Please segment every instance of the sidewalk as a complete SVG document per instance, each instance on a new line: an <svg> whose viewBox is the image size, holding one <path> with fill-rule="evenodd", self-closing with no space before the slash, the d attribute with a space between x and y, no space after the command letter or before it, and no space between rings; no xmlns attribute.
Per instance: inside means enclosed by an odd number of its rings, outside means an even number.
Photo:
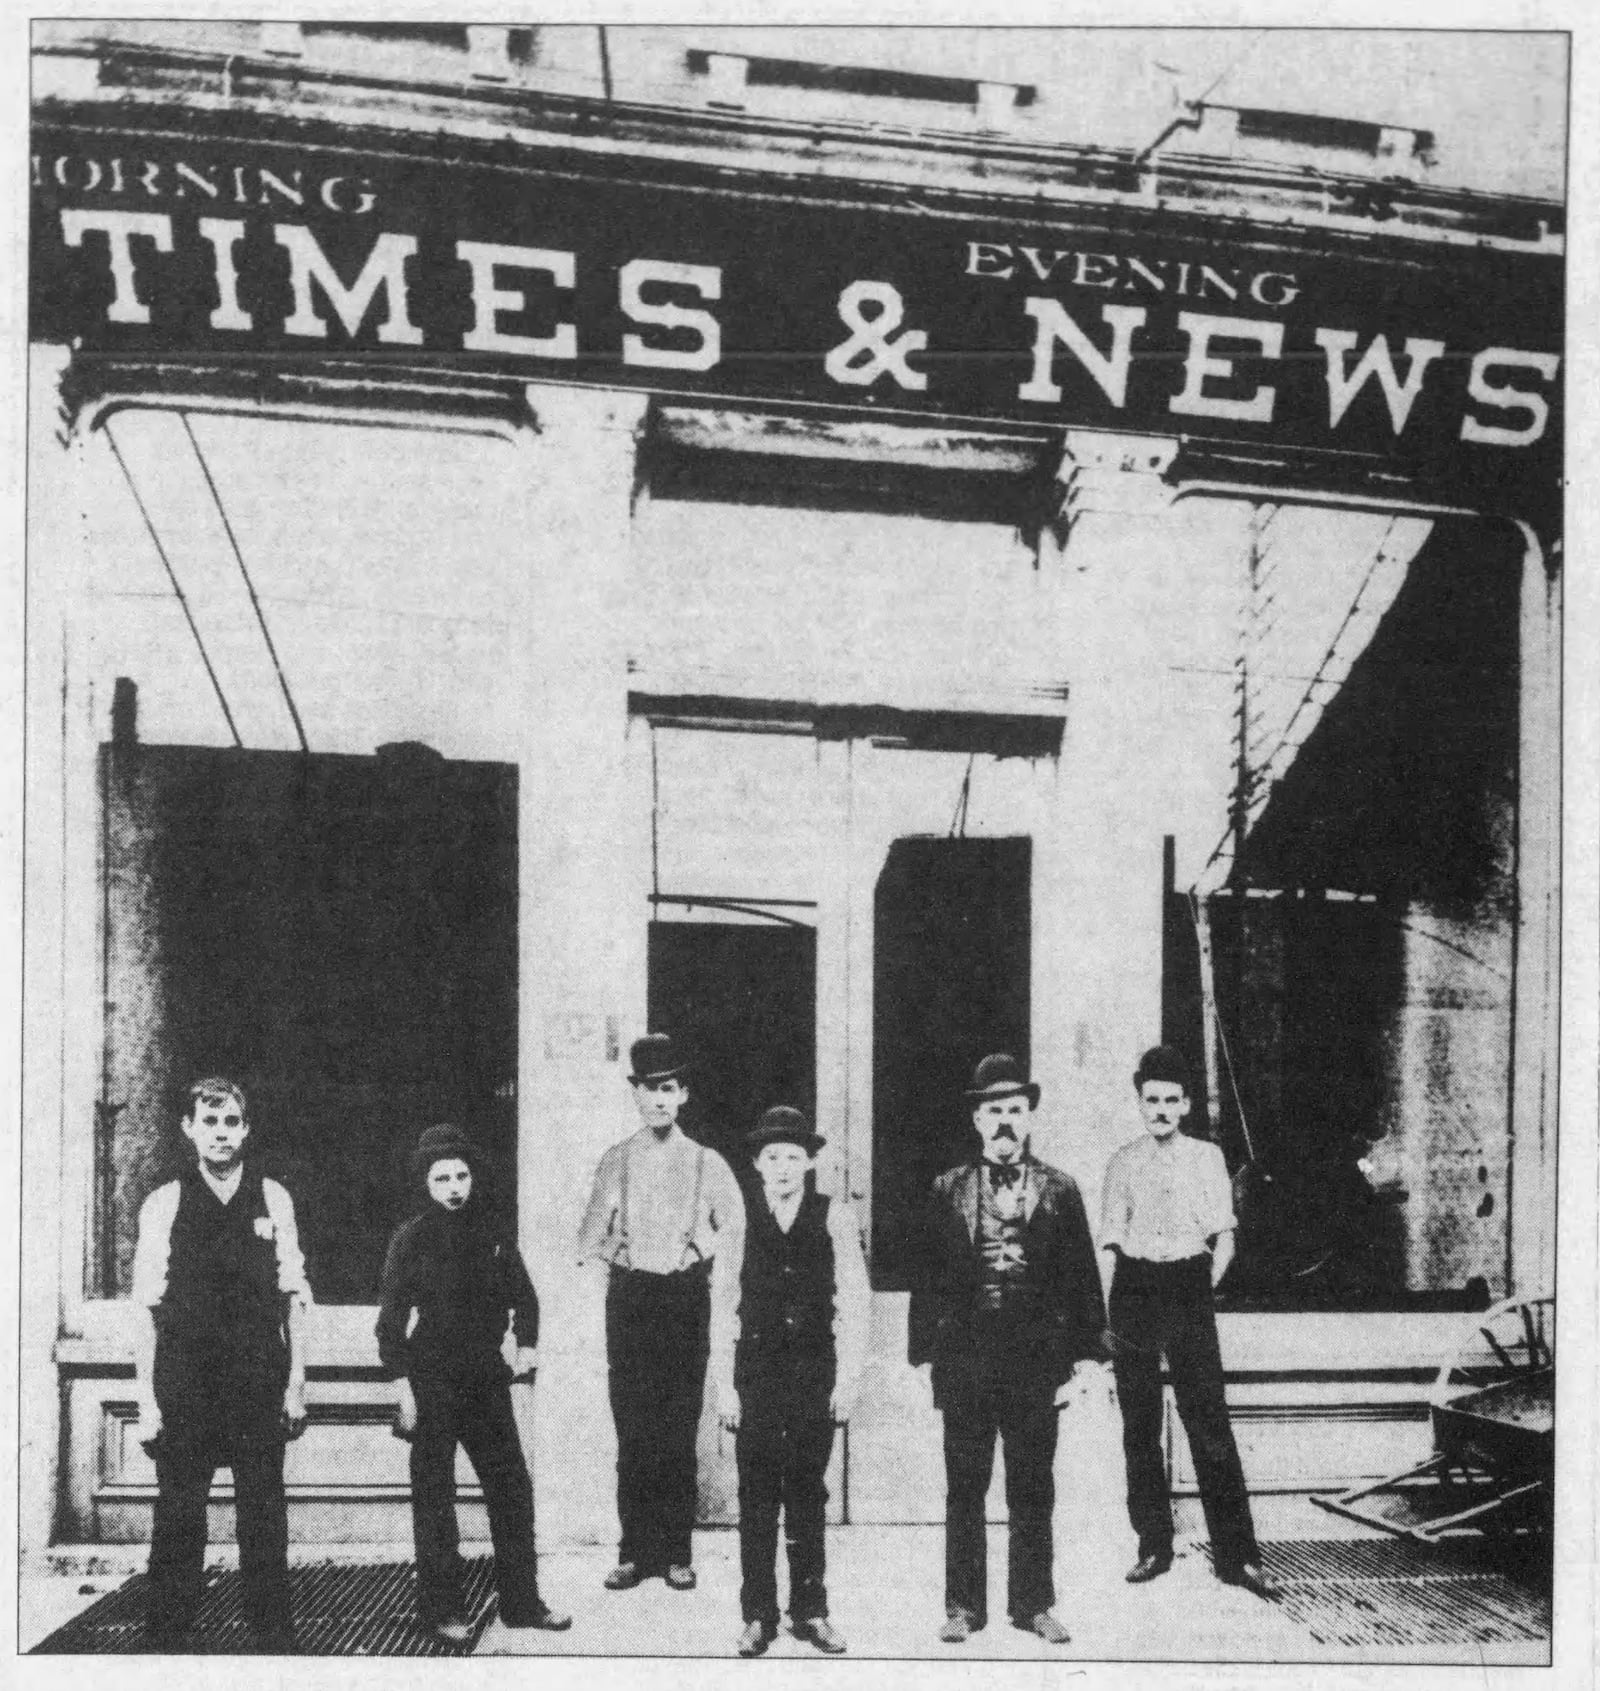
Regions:
<svg viewBox="0 0 1600 1691"><path fill-rule="evenodd" d="M1380 1649L1321 1644L1289 1611L1216 1581L1204 1550L1198 1507L1188 1500L1179 1505L1179 1555L1171 1573L1145 1586L1129 1587L1122 1578L1128 1558L1057 1532L1058 1613L1073 1634L1070 1646L1054 1649L1010 1627L1004 1615L1005 1528L990 1527L991 1624L965 1647L943 1646L935 1636L942 1620L943 1536L938 1526L856 1526L829 1531L829 1581L833 1620L856 1659L1176 1661L1185 1662L1452 1662L1541 1666L1548 1658L1545 1644L1388 1645ZM609 1545L553 1550L541 1555L541 1583L550 1604L573 1613L574 1627L564 1634L512 1631L493 1621L479 1640L478 1655L730 1657L739 1628L737 1534L723 1530L697 1533L695 1556L700 1585L694 1593L678 1593L653 1580L628 1593L607 1593L600 1584L613 1559ZM142 1546L57 1553L58 1570L22 1580L19 1647L25 1651L143 1565ZM1304 1497L1260 1497L1254 1503L1262 1542L1384 1539L1383 1535L1320 1511ZM296 1546L299 1561L408 1561L409 1544ZM814 1649L782 1634L768 1656L818 1659ZM232 1547L220 1548L217 1563L232 1561Z"/></svg>

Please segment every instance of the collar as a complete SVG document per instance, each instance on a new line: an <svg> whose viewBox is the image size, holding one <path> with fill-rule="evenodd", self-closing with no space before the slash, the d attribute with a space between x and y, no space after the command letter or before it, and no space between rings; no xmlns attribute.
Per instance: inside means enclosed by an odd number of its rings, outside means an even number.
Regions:
<svg viewBox="0 0 1600 1691"><path fill-rule="evenodd" d="M985 1180L985 1163L980 1160L963 1168L952 1190L954 1205L965 1226L969 1240L976 1240L981 1182ZM1044 1189L1037 1165L1031 1155L1022 1160L1023 1217L1025 1221L1031 1221Z"/></svg>
<svg viewBox="0 0 1600 1691"><path fill-rule="evenodd" d="M204 1163L197 1164L198 1171L202 1179L216 1197L224 1204L229 1203L238 1190L243 1177L244 1165L241 1161L228 1176L220 1178L213 1175Z"/></svg>
<svg viewBox="0 0 1600 1691"><path fill-rule="evenodd" d="M803 1189L791 1201L782 1203L766 1200L768 1210L780 1230L787 1232L792 1227L805 1198L805 1193Z"/></svg>

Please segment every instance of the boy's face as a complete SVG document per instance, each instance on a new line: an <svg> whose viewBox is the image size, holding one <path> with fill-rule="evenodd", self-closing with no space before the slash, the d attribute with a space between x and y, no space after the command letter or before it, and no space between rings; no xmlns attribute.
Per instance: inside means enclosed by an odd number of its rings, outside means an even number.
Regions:
<svg viewBox="0 0 1600 1691"><path fill-rule="evenodd" d="M1147 1130L1159 1140L1171 1139L1189 1112L1191 1102L1185 1087L1179 1082L1152 1079L1144 1082L1139 1091L1139 1104Z"/></svg>
<svg viewBox="0 0 1600 1691"><path fill-rule="evenodd" d="M973 1114L974 1126L983 1140L983 1160L1001 1164L1015 1163L1022 1158L1028 1137L1031 1109L1026 1095L1014 1094L1009 1096L984 1100L975 1107Z"/></svg>
<svg viewBox="0 0 1600 1691"><path fill-rule="evenodd" d="M216 1174L228 1174L240 1162L249 1127L238 1099L229 1093L201 1095L192 1101L189 1115L182 1122L182 1131L194 1147L202 1164Z"/></svg>
<svg viewBox="0 0 1600 1691"><path fill-rule="evenodd" d="M643 1124L663 1136L672 1128L688 1095L688 1091L682 1080L675 1076L666 1079L633 1082L633 1095Z"/></svg>
<svg viewBox="0 0 1600 1691"><path fill-rule="evenodd" d="M762 1181L764 1191L769 1203L789 1200L803 1191L806 1177L813 1165L813 1160L802 1146L786 1142L775 1142L763 1146L754 1159L755 1168Z"/></svg>
<svg viewBox="0 0 1600 1691"><path fill-rule="evenodd" d="M458 1210L466 1204L472 1190L472 1174L469 1165L461 1158L441 1158L432 1164L425 1180L431 1199L450 1212Z"/></svg>

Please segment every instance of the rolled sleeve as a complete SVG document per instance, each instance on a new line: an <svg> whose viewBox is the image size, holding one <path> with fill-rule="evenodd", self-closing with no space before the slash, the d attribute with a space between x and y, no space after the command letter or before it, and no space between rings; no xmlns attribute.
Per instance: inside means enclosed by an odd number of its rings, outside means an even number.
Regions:
<svg viewBox="0 0 1600 1691"><path fill-rule="evenodd" d="M1106 1170L1102 1197L1099 1248L1126 1251L1128 1225L1131 1213L1130 1191L1125 1156L1120 1152L1113 1157Z"/></svg>
<svg viewBox="0 0 1600 1691"><path fill-rule="evenodd" d="M150 1308L158 1307L166 1293L171 1231L178 1207L179 1187L177 1182L170 1182L151 1193L141 1206L132 1272L131 1297L134 1302Z"/></svg>
<svg viewBox="0 0 1600 1691"><path fill-rule="evenodd" d="M1197 1183L1196 1198L1201 1228L1208 1238L1235 1228L1237 1224L1233 1206L1232 1186L1221 1150L1214 1144L1196 1141L1204 1153L1200 1161L1200 1178Z"/></svg>
<svg viewBox="0 0 1600 1691"><path fill-rule="evenodd" d="M603 1253L610 1242L618 1213L620 1198L620 1165L623 1147L611 1147L603 1154L596 1171L588 1205L579 1228L577 1250L581 1260Z"/></svg>
<svg viewBox="0 0 1600 1691"><path fill-rule="evenodd" d="M303 1307L310 1307L314 1302L306 1274L304 1257L299 1243L297 1225L292 1202L286 1190L278 1183L269 1179L263 1181L264 1200L273 1228L276 1247L279 1291L298 1300Z"/></svg>
<svg viewBox="0 0 1600 1691"><path fill-rule="evenodd" d="M836 1203L829 1206L828 1226L833 1248L835 1273L834 1330L838 1382L849 1394L854 1392L864 1371L870 1328L871 1292L858 1228L853 1213L846 1204Z"/></svg>

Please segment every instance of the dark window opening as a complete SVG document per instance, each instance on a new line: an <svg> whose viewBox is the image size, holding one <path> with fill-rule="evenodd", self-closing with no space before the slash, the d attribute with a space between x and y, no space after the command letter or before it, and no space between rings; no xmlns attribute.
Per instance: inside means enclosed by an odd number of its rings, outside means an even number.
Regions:
<svg viewBox="0 0 1600 1691"><path fill-rule="evenodd" d="M976 80L900 70L828 64L750 56L745 60L747 85L785 88L968 106L976 105L979 85ZM686 55L691 72L706 74L712 53L697 48ZM1037 96L1037 89L1027 84L1016 89L1015 104L1020 107L1032 106Z"/></svg>
<svg viewBox="0 0 1600 1691"><path fill-rule="evenodd" d="M1316 115L1248 109L1238 111L1238 134L1240 138L1359 152L1376 157L1381 144L1382 132L1381 126L1361 121Z"/></svg>
<svg viewBox="0 0 1600 1691"><path fill-rule="evenodd" d="M101 1105L98 1292L126 1292L139 1205L150 1190L186 1167L189 1150L178 1131L187 1084L198 1071L230 1073L250 1091L253 1151L294 1197L314 1295L327 1304L372 1304L389 1233L413 1206L408 1159L421 1128L445 1118L464 1126L484 1149L490 1187L505 1214L515 1207L517 1027L517 771L510 765L448 762L421 747L391 747L373 758L123 744L102 749L106 1023Z"/></svg>

